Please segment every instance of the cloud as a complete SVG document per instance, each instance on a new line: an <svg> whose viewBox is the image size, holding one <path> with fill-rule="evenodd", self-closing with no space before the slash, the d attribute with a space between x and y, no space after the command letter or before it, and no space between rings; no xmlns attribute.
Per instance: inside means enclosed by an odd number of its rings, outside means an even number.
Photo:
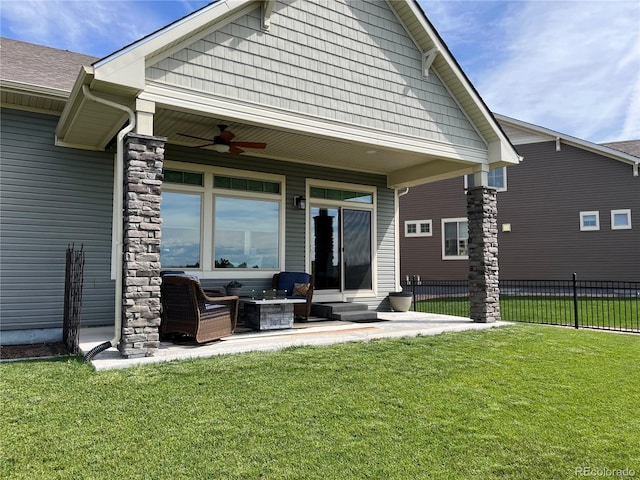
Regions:
<svg viewBox="0 0 640 480"><path fill-rule="evenodd" d="M434 22L465 71L489 106L493 111L581 138L597 142L640 138L640 11L640 4L636 1L528 1L477 2L469 1L424 2L425 12L443 16Z"/></svg>
<svg viewBox="0 0 640 480"><path fill-rule="evenodd" d="M178 2L174 1L134 1L112 0L80 1L70 0L4 0L2 4L2 35L21 40L100 57L105 56L141 38L199 8L204 2L200 0Z"/></svg>

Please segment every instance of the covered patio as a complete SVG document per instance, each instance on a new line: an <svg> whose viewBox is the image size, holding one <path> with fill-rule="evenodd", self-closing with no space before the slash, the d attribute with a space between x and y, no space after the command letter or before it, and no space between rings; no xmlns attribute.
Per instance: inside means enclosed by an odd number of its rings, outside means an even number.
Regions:
<svg viewBox="0 0 640 480"><path fill-rule="evenodd" d="M388 311L387 294L399 289L398 197L415 185L472 173L476 187L468 191L469 242L472 317L477 323L498 321L496 193L486 187L490 168L517 164L520 158L416 2L284 2L243 0L216 2L82 69L56 128L57 146L114 152L112 244L110 277L114 282L114 340L122 357L162 357L165 347L159 342L161 269L178 269L196 275L209 289L235 279L248 290L262 291L277 271L304 271L314 276L314 302L362 302L378 312ZM274 337L294 339L297 333Z"/></svg>
<svg viewBox="0 0 640 480"><path fill-rule="evenodd" d="M121 355L115 346L92 358L91 363L97 371L124 368L178 360L203 358L256 351L274 351L292 347L307 346L319 346L351 342L366 342L376 339L420 336L489 328L507 325L508 322L477 323L468 318L416 312L378 312L378 321L365 323L327 320L315 317L308 322L294 323L294 329L257 332L246 329L240 329L234 334L219 341L206 344L161 342L155 356L128 358ZM80 350L84 354L103 341L112 331L112 327L89 327L80 330Z"/></svg>

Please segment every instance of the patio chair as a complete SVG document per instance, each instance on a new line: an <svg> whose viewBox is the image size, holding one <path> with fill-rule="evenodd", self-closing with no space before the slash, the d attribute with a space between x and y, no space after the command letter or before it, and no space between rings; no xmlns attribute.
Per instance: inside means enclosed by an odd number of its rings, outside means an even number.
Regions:
<svg viewBox="0 0 640 480"><path fill-rule="evenodd" d="M234 332L237 322L239 298L235 296L208 296L198 281L193 278L183 275L163 275L161 289L162 315L160 333L164 336L171 334L182 334L194 337L197 343L206 343L230 335Z"/></svg>
<svg viewBox="0 0 640 480"><path fill-rule="evenodd" d="M278 290L286 290L287 297L296 298L306 298L306 303L294 305L294 315L296 319L308 320L311 309L314 286L313 281L313 277L309 274L305 272L281 272L274 275L272 281L272 288Z"/></svg>

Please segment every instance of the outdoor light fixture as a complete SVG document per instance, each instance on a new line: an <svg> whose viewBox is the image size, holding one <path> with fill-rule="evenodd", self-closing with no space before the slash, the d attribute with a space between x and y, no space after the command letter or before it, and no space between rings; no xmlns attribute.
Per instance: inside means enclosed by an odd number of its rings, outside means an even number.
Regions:
<svg viewBox="0 0 640 480"><path fill-rule="evenodd" d="M306 208L306 200L304 196L294 196L294 204L298 209L303 210Z"/></svg>

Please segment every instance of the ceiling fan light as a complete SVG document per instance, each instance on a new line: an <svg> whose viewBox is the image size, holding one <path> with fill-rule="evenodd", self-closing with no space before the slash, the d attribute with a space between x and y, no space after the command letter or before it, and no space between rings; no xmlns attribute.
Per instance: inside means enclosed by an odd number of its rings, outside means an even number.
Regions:
<svg viewBox="0 0 640 480"><path fill-rule="evenodd" d="M221 144L215 144L211 147L217 152L222 153L228 153L230 149L229 145Z"/></svg>

